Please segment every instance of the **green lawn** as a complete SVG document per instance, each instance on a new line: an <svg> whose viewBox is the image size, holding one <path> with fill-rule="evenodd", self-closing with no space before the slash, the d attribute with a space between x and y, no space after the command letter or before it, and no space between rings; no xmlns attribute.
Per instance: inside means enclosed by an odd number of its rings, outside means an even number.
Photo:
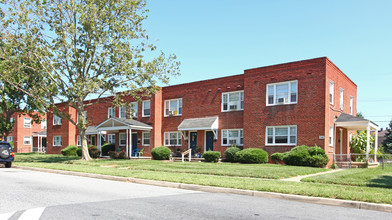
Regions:
<svg viewBox="0 0 392 220"><path fill-rule="evenodd" d="M344 199L380 203L392 204L392 189L380 185L376 187L371 187L361 184L343 184L337 183L333 184L320 182L290 182L278 180L280 178L319 172L328 170L324 169L286 166L269 164L258 164L254 165L222 163L217 164L211 163L184 163L178 162L127 160L103 160L81 161L76 157L64 157L59 155L17 154L15 165L74 171L126 177L167 181L174 182L242 189L275 192L311 196ZM387 171L381 171L380 175L387 175ZM333 174L343 173L347 171L341 171ZM322 176L328 176L331 174L326 174Z"/></svg>

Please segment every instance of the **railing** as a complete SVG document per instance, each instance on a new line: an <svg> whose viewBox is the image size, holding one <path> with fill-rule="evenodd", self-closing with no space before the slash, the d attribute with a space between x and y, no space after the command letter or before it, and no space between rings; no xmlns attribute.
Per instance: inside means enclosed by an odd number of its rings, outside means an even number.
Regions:
<svg viewBox="0 0 392 220"><path fill-rule="evenodd" d="M381 166L384 170L384 166L391 166L392 164L392 154L367 154L369 155L363 154L357 154L351 153L353 154L327 154L332 156L333 164L341 168L346 168L367 167L372 167Z"/></svg>
<svg viewBox="0 0 392 220"><path fill-rule="evenodd" d="M189 159L188 159L190 163L191 159L191 153L192 149L190 149L182 153L182 162L184 162L185 155L189 154L187 155L189 155Z"/></svg>

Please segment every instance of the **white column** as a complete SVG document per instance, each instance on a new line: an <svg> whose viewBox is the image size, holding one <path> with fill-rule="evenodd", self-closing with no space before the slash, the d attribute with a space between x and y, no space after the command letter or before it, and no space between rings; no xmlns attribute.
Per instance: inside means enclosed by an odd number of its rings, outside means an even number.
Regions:
<svg viewBox="0 0 392 220"><path fill-rule="evenodd" d="M129 129L129 145L130 159L132 155L132 129Z"/></svg>
<svg viewBox="0 0 392 220"><path fill-rule="evenodd" d="M99 131L97 135L97 141L96 139L97 143L97 146L100 151L102 151L101 146L101 132Z"/></svg>
<svg viewBox="0 0 392 220"><path fill-rule="evenodd" d="M126 129L126 153L129 158L129 134L128 136L129 132L129 129Z"/></svg>
<svg viewBox="0 0 392 220"><path fill-rule="evenodd" d="M40 152L40 139L39 141L40 137L39 135L37 138L37 152Z"/></svg>
<svg viewBox="0 0 392 220"><path fill-rule="evenodd" d="M366 157L367 162L369 158L370 146L370 126L368 123L367 128L367 141L366 156Z"/></svg>
<svg viewBox="0 0 392 220"><path fill-rule="evenodd" d="M374 161L377 162L377 158L378 144L378 129L375 129L375 152Z"/></svg>

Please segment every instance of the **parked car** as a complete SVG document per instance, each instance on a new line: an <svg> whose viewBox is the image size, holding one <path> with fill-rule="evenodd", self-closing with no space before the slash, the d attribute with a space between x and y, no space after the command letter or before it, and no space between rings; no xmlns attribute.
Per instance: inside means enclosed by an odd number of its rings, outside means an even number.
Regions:
<svg viewBox="0 0 392 220"><path fill-rule="evenodd" d="M10 168L12 165L12 161L14 161L14 153L11 144L10 144L7 142L0 141L0 164L4 164L6 168Z"/></svg>

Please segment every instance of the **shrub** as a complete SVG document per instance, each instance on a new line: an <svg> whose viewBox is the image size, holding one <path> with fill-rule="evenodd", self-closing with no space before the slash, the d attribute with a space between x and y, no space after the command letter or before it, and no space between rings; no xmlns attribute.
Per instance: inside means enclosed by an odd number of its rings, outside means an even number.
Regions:
<svg viewBox="0 0 392 220"><path fill-rule="evenodd" d="M168 147L162 146L158 147L156 147L152 149L151 154L154 160L168 160L170 157L171 151Z"/></svg>
<svg viewBox="0 0 392 220"><path fill-rule="evenodd" d="M294 148L290 151L285 153L283 159L284 163L288 165L300 166L321 167L325 167L329 160L324 150L317 146L313 147L302 145L303 146L298 146Z"/></svg>
<svg viewBox="0 0 392 220"><path fill-rule="evenodd" d="M234 146L227 148L225 152L224 153L225 157L225 161L230 162L238 162L238 157L236 155L237 152L241 151L241 149L235 146Z"/></svg>
<svg viewBox="0 0 392 220"><path fill-rule="evenodd" d="M100 151L97 147L93 145L89 145L88 147L89 155L93 158L99 158L100 156Z"/></svg>
<svg viewBox="0 0 392 220"><path fill-rule="evenodd" d="M125 151L116 152L114 151L109 151L108 154L110 157L110 158L115 159L129 159L128 156L127 156Z"/></svg>
<svg viewBox="0 0 392 220"><path fill-rule="evenodd" d="M104 143L106 144L102 145L101 150L102 148L102 154L103 156L107 156L109 151L115 151L115 145L110 143Z"/></svg>
<svg viewBox="0 0 392 220"><path fill-rule="evenodd" d="M268 161L268 153L265 151L261 149L257 148L247 148L236 153L236 155L238 158L239 162L244 163L267 163Z"/></svg>
<svg viewBox="0 0 392 220"><path fill-rule="evenodd" d="M77 152L77 154L80 158L82 155L82 148L80 148L78 146Z"/></svg>
<svg viewBox="0 0 392 220"><path fill-rule="evenodd" d="M221 153L217 151L207 151L205 152L204 152L203 156L205 160L205 162L218 162L221 156Z"/></svg>
<svg viewBox="0 0 392 220"><path fill-rule="evenodd" d="M77 156L77 151L78 147L74 145L70 145L65 148L61 150L62 155L67 156Z"/></svg>
<svg viewBox="0 0 392 220"><path fill-rule="evenodd" d="M271 160L276 163L278 163L282 161L283 161L284 153L281 153L277 152L271 155Z"/></svg>

